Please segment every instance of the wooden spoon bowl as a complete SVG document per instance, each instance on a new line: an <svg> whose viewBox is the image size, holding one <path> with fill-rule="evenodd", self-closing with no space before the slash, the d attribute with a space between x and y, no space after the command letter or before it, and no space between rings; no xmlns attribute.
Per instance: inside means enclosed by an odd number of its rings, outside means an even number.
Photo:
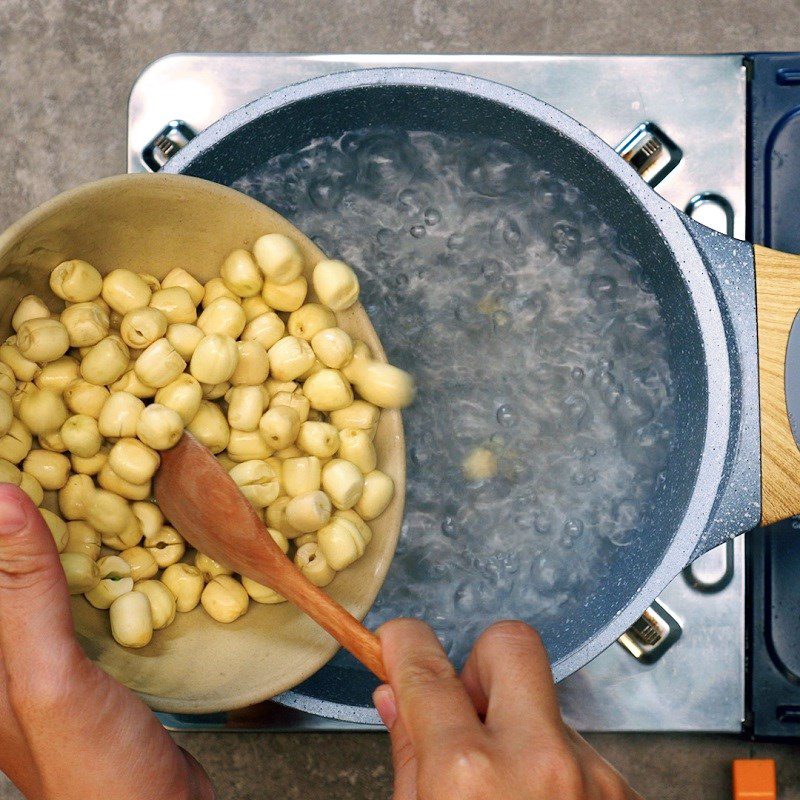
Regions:
<svg viewBox="0 0 800 800"><path fill-rule="evenodd" d="M53 267L66 258L83 258L104 273L121 267L162 277L174 267L182 267L203 281L217 275L224 256L233 248L248 247L263 233L280 232L294 238L304 253L308 273L325 254L279 214L243 194L203 180L175 175L126 175L102 180L60 195L28 214L0 237L0 334L9 335L12 312L23 295L34 292L47 300L55 311L63 306L49 289L48 276ZM138 650L123 649L111 637L107 612L94 609L83 597L72 598L77 635L87 653L110 674L139 693L153 709L175 713L213 713L251 705L292 688L322 667L338 650L337 642L291 604L263 605L252 602L246 615L227 626L210 619L201 608L179 615L171 626L155 633L150 645ZM397 490L389 508L370 524L375 534L363 557L337 576L325 591L360 620L367 614L386 576L399 536L405 490L405 448L400 412L384 410L375 439L380 468L393 478ZM360 303L337 316L341 327L368 344L377 358L386 359L379 340Z"/></svg>

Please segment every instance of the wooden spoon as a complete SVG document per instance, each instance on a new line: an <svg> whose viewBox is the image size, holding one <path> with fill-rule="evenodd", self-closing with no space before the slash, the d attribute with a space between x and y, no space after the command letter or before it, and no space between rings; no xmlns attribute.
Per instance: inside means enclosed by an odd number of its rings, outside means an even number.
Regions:
<svg viewBox="0 0 800 800"><path fill-rule="evenodd" d="M383 682L387 680L383 666L379 639L346 610L319 588L306 579L272 539L263 523L235 483L207 449L188 433L184 433L177 445L161 454L161 464L155 479L155 497L165 516L184 538L200 551L248 578L270 587L306 613Z"/></svg>

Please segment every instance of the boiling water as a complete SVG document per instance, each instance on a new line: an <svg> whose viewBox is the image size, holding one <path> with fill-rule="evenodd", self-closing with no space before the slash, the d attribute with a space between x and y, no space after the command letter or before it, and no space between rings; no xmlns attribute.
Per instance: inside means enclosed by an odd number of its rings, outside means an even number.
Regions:
<svg viewBox="0 0 800 800"><path fill-rule="evenodd" d="M420 616L431 623L455 660L461 661L478 631L497 618L519 617L538 624L579 610L581 599L619 547L629 544L666 463L672 418L672 384L666 358L667 346L657 303L636 265L618 246L615 233L576 188L554 177L535 158L505 144L482 138L375 129L316 141L302 151L279 156L234 185L286 215L330 256L344 259L356 269L362 285L362 300L392 362L414 374L419 389L415 404L404 413L408 451L408 488L405 520L395 560L367 624L374 626L396 615ZM492 452L498 468L494 477L469 482L462 463L478 447Z"/></svg>

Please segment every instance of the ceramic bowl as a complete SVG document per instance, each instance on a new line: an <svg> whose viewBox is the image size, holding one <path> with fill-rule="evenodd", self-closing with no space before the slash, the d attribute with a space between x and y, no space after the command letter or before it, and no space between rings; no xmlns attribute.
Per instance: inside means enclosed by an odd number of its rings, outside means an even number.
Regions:
<svg viewBox="0 0 800 800"><path fill-rule="evenodd" d="M325 255L305 236L274 211L239 192L199 179L173 175L125 175L102 180L59 195L28 214L0 236L0 334L11 334L10 318L21 297L32 292L42 297L56 313L64 304L49 290L48 277L53 267L67 258L85 259L103 273L119 267L161 276L180 266L203 282L217 275L224 256L234 248L249 248L261 234L280 231L296 241L304 253L308 272ZM136 650L121 648L111 636L107 612L95 609L80 595L71 600L77 635L87 654L111 675L141 695L152 709L175 713L212 713L242 707L270 698L297 685L319 669L336 653L337 643L290 604L262 605L251 601L248 613L229 626L213 621L200 607L178 616L172 626L156 632L149 646ZM390 507L371 525L375 533L364 557L338 575L326 590L359 619L367 614L387 573L400 530L405 483L405 454L401 417L398 411L384 411L375 440L381 468L393 477L398 490ZM366 342L378 358L385 358L382 346L359 303L338 316L341 327ZM54 509L56 499L51 495L44 502Z"/></svg>

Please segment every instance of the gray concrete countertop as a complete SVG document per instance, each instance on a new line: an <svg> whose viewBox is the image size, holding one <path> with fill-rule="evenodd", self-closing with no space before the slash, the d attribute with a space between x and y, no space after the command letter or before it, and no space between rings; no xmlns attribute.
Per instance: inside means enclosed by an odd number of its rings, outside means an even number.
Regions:
<svg viewBox="0 0 800 800"><path fill-rule="evenodd" d="M0 205L0 230L50 196L86 181L125 171L126 104L129 90L141 70L156 58L175 51L421 52L576 52L673 53L800 49L800 4L795 0L766 0L746 6L738 0L672 0L635 7L623 0L537 0L501 0L479 4L464 0L300 0L289 3L272 0L176 0L170 4L145 0L0 0L0 167L4 176ZM179 734L175 738L205 764L217 786L220 800L254 800L266 797L370 800L390 796L391 776L387 737L381 734ZM800 800L800 746L753 744L729 736L606 735L589 738L649 798L722 800L730 797L730 760L736 757L775 757L778 761L782 800ZM20 797L7 780L0 775L0 800Z"/></svg>

